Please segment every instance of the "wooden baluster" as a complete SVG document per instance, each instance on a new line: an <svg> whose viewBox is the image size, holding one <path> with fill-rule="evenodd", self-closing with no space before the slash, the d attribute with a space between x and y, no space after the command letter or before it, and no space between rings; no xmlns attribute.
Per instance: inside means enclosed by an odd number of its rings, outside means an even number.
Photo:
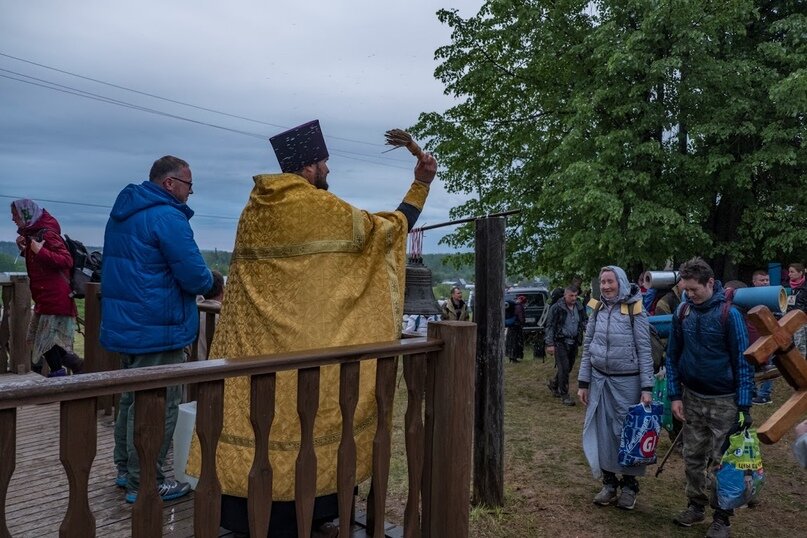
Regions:
<svg viewBox="0 0 807 538"><path fill-rule="evenodd" d="M276 375L270 374L252 376L251 383L250 417L255 439L255 453L252 467L249 474L248 485L248 515L250 532L251 536L267 536L270 522L272 498L272 469L268 459L269 443L269 437L274 415L275 399Z"/></svg>
<svg viewBox="0 0 807 538"><path fill-rule="evenodd" d="M354 491L356 483L356 446L354 436L354 424L355 412L358 401L360 370L360 362L341 363L340 372L340 394L339 399L342 421L342 431L340 444L338 450L337 475L337 488L340 526L339 536L350 536Z"/></svg>
<svg viewBox="0 0 807 538"><path fill-rule="evenodd" d="M316 477L317 461L313 441L313 431L319 400L319 386L320 368L303 368L298 371L297 396L297 407L300 420L301 438L301 444L296 463L295 487L296 514L299 538L309 538L311 533L314 505L316 493Z"/></svg>
<svg viewBox="0 0 807 538"><path fill-rule="evenodd" d="M421 536L420 525L420 509L419 505L422 483L424 440L424 430L422 413L426 374L426 354L419 354L404 358L403 371L407 388L408 402L405 417L405 439L407 459L409 490L404 518L404 538L417 538Z"/></svg>
<svg viewBox="0 0 807 538"><path fill-rule="evenodd" d="M216 460L216 449L223 426L224 380L216 380L197 384L198 393L196 429L199 440L201 452L201 472L194 499L194 536L202 538L211 537L217 537L220 525L221 503L221 486L217 477Z"/></svg>
<svg viewBox="0 0 807 538"><path fill-rule="evenodd" d="M6 515L6 501L8 489L16 464L16 408L4 409L0 411L0 538L12 538L7 526Z"/></svg>
<svg viewBox="0 0 807 538"><path fill-rule="evenodd" d="M132 511L132 537L137 538L152 538L162 535L162 516L163 502L157 491L156 474L156 463L164 437L166 392L165 388L147 390L135 392L134 445L137 449L140 471L137 498Z"/></svg>
<svg viewBox="0 0 807 538"><path fill-rule="evenodd" d="M426 443L424 463L422 536L438 538L449 536L468 537L469 525L470 488L472 451L475 366L475 337L476 325L468 322L452 322L442 321L428 323L428 337L442 339L445 347L434 356L429 355L426 389Z"/></svg>
<svg viewBox="0 0 807 538"><path fill-rule="evenodd" d="M376 433L373 441L372 482L373 509L372 532L373 536L383 537L385 533L385 504L389 474L391 451L391 431L390 426L395 385L396 367L396 357L377 359L376 378L376 397L378 417Z"/></svg>
<svg viewBox="0 0 807 538"><path fill-rule="evenodd" d="M69 485L69 498L67 511L59 530L59 537L79 536L84 537L92 537L96 536L95 519L90 509L88 497L88 483L91 467L96 454L97 439L96 398L87 398L79 400L65 401L60 404L60 459L65 469Z"/></svg>

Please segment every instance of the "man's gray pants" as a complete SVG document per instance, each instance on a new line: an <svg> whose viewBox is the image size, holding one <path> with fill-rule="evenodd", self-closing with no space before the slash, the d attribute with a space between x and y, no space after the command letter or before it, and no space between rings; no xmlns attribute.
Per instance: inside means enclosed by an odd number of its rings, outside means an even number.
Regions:
<svg viewBox="0 0 807 538"><path fill-rule="evenodd" d="M555 357L557 370L555 379L553 384L557 393L562 396L568 396L569 390L569 377L575 363L578 347L575 341L571 344L560 341L555 344Z"/></svg>
<svg viewBox="0 0 807 538"><path fill-rule="evenodd" d="M113 455L114 461L119 471L128 471L127 491L135 491L139 490L139 477L140 469L138 455L134 443L135 395L132 391L121 394L118 412L115 424L115 445ZM177 386L166 387L166 407L164 436L156 467L158 485L165 481L163 467L176 425L178 414L178 408L182 395L182 386ZM122 367L126 369L160 365L179 364L185 361L184 349L175 350L149 354L131 355L122 354Z"/></svg>

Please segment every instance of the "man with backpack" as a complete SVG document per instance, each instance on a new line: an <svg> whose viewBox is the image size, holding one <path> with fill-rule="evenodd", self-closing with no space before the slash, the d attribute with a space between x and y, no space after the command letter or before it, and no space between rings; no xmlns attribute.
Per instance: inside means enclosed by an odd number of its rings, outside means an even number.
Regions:
<svg viewBox="0 0 807 538"><path fill-rule="evenodd" d="M676 524L686 527L705 521L705 507L710 498L710 489L714 487L713 470L721 461L724 441L731 432L750 425L751 420L749 412L754 385L754 368L743 358L743 352L748 346L748 333L741 313L727 302L722 284L715 280L711 267L702 259L695 258L681 265L680 274L686 294L686 301L679 306L673 316L671 333L668 342L666 366L669 396L673 415L683 422L683 452L687 485L688 507L673 519ZM723 510L713 502L714 518L706 536L714 538L730 536L730 519L734 510Z"/></svg>
<svg viewBox="0 0 807 538"><path fill-rule="evenodd" d="M680 303L683 290L683 283L680 279L656 304L655 308L654 315L670 315L675 311Z"/></svg>
<svg viewBox="0 0 807 538"><path fill-rule="evenodd" d="M562 299L553 303L549 310L545 331L546 353L554 354L557 371L555 377L546 384L555 397L561 398L562 403L567 406L575 406L574 400L568 395L569 377L575 361L579 345L582 341L582 334L585 330L587 319L585 309L577 300L578 288L574 285L565 288Z"/></svg>

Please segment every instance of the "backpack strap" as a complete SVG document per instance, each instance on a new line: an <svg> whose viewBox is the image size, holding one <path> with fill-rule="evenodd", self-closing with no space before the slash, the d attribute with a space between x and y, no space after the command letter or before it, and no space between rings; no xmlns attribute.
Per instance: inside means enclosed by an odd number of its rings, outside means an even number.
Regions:
<svg viewBox="0 0 807 538"><path fill-rule="evenodd" d="M639 314L643 311L643 305L641 301L637 301L631 305L624 303L620 304L620 313L624 315L630 315L632 320L632 317Z"/></svg>
<svg viewBox="0 0 807 538"><path fill-rule="evenodd" d="M620 313L624 315L628 315L630 319L631 331L631 335L633 339L637 360L638 362L639 354L638 344L635 338L634 325L635 327L635 316L639 314L643 311L643 301L638 301L630 305L623 303L620 306Z"/></svg>
<svg viewBox="0 0 807 538"><path fill-rule="evenodd" d="M728 317L733 303L733 298L735 294L735 288L730 287L725 289L725 300L721 307L721 311L720 322L725 334Z"/></svg>
<svg viewBox="0 0 807 538"><path fill-rule="evenodd" d="M598 312L602 309L602 302L599 301L593 298L591 298L587 304L588 307L592 308L592 314L589 320L593 320L594 326L595 331L596 327L597 316Z"/></svg>

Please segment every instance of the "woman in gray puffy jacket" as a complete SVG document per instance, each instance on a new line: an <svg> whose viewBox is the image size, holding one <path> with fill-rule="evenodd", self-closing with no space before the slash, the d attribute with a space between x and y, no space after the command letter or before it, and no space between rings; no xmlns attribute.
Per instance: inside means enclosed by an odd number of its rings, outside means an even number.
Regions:
<svg viewBox="0 0 807 538"><path fill-rule="evenodd" d="M623 423L629 407L641 402L648 405L652 403L653 371L649 325L646 313L642 307L642 295L637 284L630 284L624 271L616 266L607 266L600 270L601 303L593 300L589 304L594 310L589 318L583 344L583 352L578 378L578 397L587 408L583 431L583 449L595 477L602 478L603 488L593 499L596 504L607 505L617 500L617 507L630 510L634 508L639 488L636 476L644 475L645 466L623 467L617 462Z"/></svg>

